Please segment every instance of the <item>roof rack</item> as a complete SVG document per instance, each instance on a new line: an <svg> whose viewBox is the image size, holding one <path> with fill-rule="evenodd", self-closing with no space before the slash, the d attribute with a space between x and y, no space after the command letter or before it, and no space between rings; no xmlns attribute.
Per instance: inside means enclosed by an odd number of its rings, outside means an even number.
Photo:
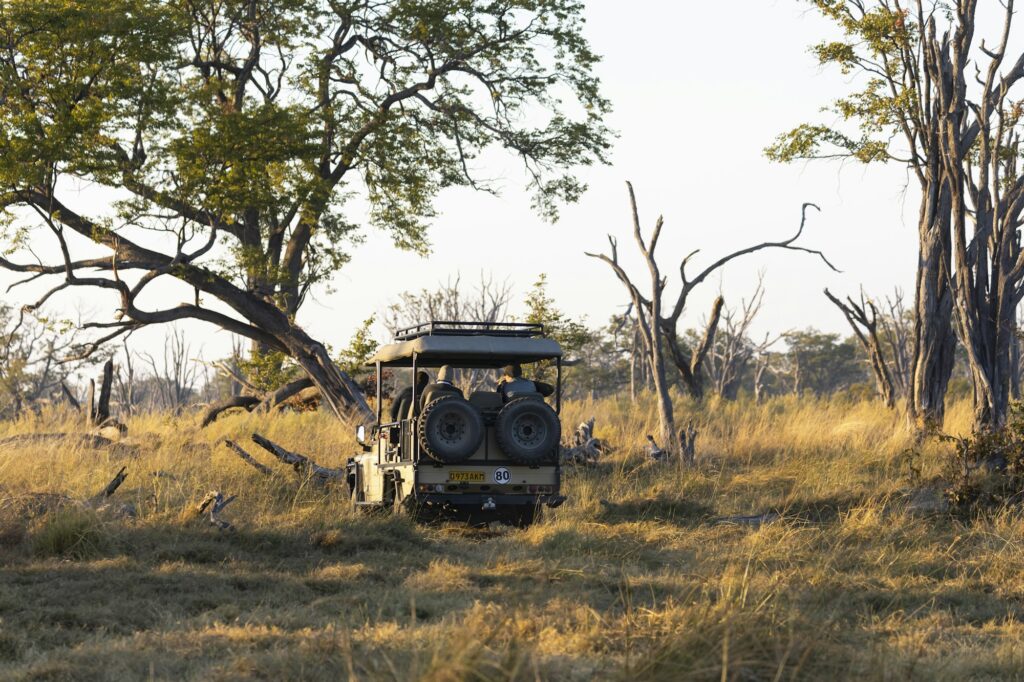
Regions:
<svg viewBox="0 0 1024 682"><path fill-rule="evenodd" d="M443 321L431 321L398 330L396 334L396 341L407 341L427 336L481 336L527 338L541 337L545 336L544 324L497 322Z"/></svg>

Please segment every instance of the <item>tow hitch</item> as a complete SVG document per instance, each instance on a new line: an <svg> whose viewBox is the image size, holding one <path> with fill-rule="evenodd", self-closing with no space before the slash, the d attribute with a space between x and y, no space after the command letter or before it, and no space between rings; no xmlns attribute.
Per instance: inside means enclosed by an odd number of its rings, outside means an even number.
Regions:
<svg viewBox="0 0 1024 682"><path fill-rule="evenodd" d="M487 511L495 510L497 506L493 499L489 496L482 506L482 510Z"/></svg>

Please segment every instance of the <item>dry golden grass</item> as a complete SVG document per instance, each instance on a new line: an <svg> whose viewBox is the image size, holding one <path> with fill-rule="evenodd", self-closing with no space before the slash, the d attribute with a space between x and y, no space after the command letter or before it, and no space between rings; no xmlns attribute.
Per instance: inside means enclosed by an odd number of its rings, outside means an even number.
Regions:
<svg viewBox="0 0 1024 682"><path fill-rule="evenodd" d="M0 678L41 680L202 679L572 680L787 679L1020 679L1024 664L1024 532L1018 518L1009 514L969 524L911 513L901 452L910 442L900 417L874 404L778 399L762 405L677 403L680 414L701 424L700 467L692 473L646 462L641 443L657 422L651 404L618 400L572 403L565 410L566 426L596 415L598 434L617 449L597 468L565 472L566 504L529 530L476 531L457 526L420 527L400 518L352 515L342 494L298 484L284 466L268 461L282 476L266 479L215 442L224 435L243 441L253 429L329 465L341 465L355 446L346 429L324 415L235 416L200 432L189 418L143 417L129 424L138 454L39 445L0 453L0 499L53 492L79 499L93 495L124 464L131 474L115 498L136 505L138 518L126 520L69 506L31 518L25 507L0 515ZM234 533L219 532L185 512L211 489L240 496L225 515L238 526ZM50 416L1 426L0 435L73 428ZM720 516L778 512L782 519L759 527L716 523ZM951 429L968 423L967 405L952 408ZM926 477L938 471L940 450L925 452Z"/></svg>

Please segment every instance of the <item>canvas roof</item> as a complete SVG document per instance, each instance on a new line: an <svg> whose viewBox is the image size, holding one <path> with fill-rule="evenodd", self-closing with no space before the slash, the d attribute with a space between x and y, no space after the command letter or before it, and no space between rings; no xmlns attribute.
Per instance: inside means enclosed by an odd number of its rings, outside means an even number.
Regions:
<svg viewBox="0 0 1024 682"><path fill-rule="evenodd" d="M413 353L417 354L417 366L436 367L447 364L459 367L499 367L511 363L526 363L563 357L560 345L554 340L547 338L522 338L479 335L467 336L425 336L407 341L385 345L367 362L371 367L379 361L383 367L411 367Z"/></svg>

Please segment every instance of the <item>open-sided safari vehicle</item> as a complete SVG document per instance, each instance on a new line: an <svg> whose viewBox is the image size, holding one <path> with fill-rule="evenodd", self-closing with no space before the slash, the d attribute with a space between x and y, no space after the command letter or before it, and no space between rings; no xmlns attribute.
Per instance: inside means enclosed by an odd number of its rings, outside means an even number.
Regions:
<svg viewBox="0 0 1024 682"><path fill-rule="evenodd" d="M382 347L368 363L377 371L377 427L359 436L365 452L349 461L349 483L355 507L381 507L423 518L447 518L479 523L497 521L522 526L532 523L541 505L556 507L561 504L559 455L562 369L560 344L544 336L543 325L506 323L430 322L399 331L396 342ZM451 391L433 393L428 386L425 402L414 384L408 410L393 421L384 420L381 391L383 371L388 368L410 368L414 378L418 369L436 369L445 365L457 370L496 369L512 364L522 365L524 377L531 377L530 364L552 360L557 370L551 406L539 392L501 393L491 386L464 396Z"/></svg>

